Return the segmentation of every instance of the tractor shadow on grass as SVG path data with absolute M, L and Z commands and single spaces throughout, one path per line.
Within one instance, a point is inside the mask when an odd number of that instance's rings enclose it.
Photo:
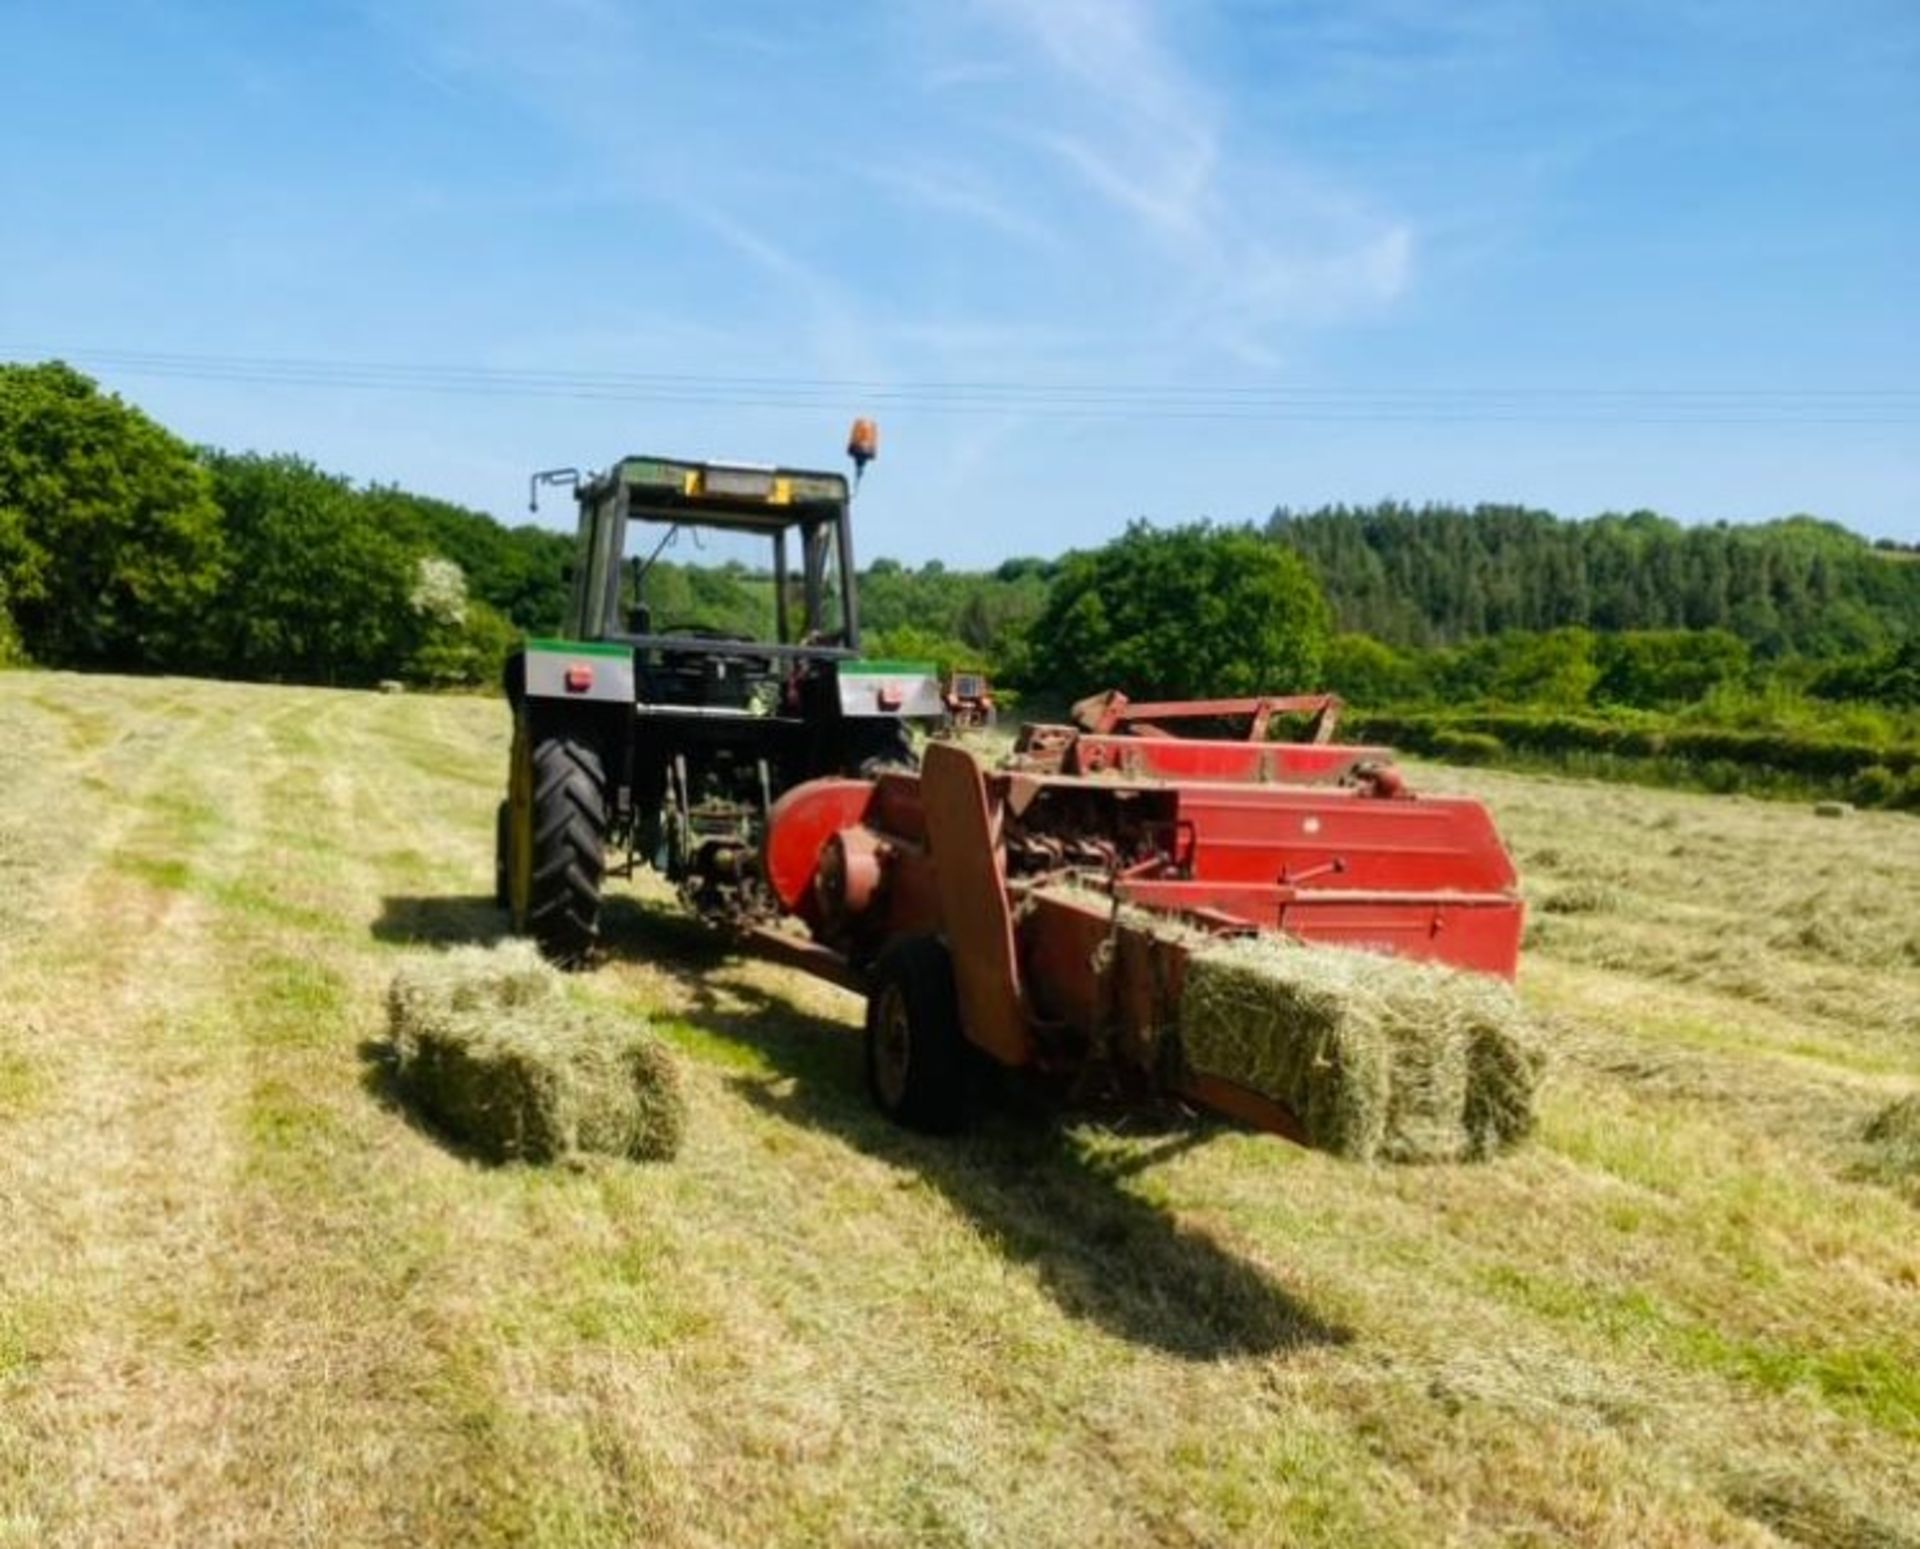
M 687 1008 L 669 1018 L 731 1046 L 755 1068 L 728 1075 L 729 1086 L 756 1108 L 904 1168 L 959 1208 L 1006 1259 L 1027 1266 L 1061 1309 L 1128 1341 L 1191 1360 L 1274 1355 L 1307 1347 L 1344 1343 L 1350 1337 L 1207 1232 L 1180 1224 L 1126 1181 L 1219 1132 L 1209 1122 L 1129 1115 L 1136 1139 L 1109 1141 L 1017 1088 L 996 1094 L 975 1127 L 962 1137 L 924 1137 L 894 1127 L 871 1107 L 864 1090 L 860 1038 L 842 1021 L 824 1016 L 736 971 L 742 961 L 716 936 L 667 907 L 623 898 L 606 931 L 610 957 L 633 957 L 670 981 Z
M 510 933 L 508 917 L 490 894 L 474 895 L 395 895 L 382 898 L 382 910 L 370 929 L 375 940 L 394 945 L 447 947 L 468 944 L 487 944 L 506 938 Z
M 667 901 L 614 892 L 604 898 L 601 913 L 601 941 L 596 961 L 637 962 L 658 966 L 672 978 L 698 983 L 687 976 L 710 972 L 739 959 L 739 951 L 721 935 Z M 463 945 L 488 945 L 507 940 L 512 934 L 506 911 L 488 894 L 402 895 L 386 895 L 369 932 L 376 940 L 389 945 L 444 948 Z

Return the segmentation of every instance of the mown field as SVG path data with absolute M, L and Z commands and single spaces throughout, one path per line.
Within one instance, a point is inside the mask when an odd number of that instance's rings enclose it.
M 1909 1152 L 1861 1139 L 1871 1117 L 1920 1083 L 1920 820 L 1490 774 L 1423 771 L 1492 800 L 1537 904 L 1523 987 L 1557 1050 L 1537 1140 L 1495 1165 L 1376 1171 L 1201 1124 L 1011 1115 L 958 1142 L 911 1138 L 876 1120 L 859 1088 L 853 999 L 729 954 L 644 892 L 619 899 L 592 994 L 655 1020 L 688 1067 L 693 1136 L 676 1164 L 563 1170 L 477 1166 L 391 1103 L 381 1076 L 382 990 L 409 943 L 491 937 L 490 820 L 504 762 L 505 714 L 490 701 L 13 673 L 0 693 L 0 1545 L 1493 1544 L 1920 1544 L 1920 1191 Z

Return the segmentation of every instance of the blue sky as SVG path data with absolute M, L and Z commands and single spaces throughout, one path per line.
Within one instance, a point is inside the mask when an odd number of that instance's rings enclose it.
M 1920 540 L 1920 8 L 1913 0 L 1486 0 L 840 0 L 840 4 L 473 0 L 0 2 L 0 356 L 64 352 L 193 440 L 302 453 L 357 478 L 392 480 L 513 516 L 529 469 L 647 450 L 833 466 L 855 411 L 881 419 L 884 451 L 861 502 L 862 552 L 972 564 L 1100 541 L 1133 517 L 1239 519 L 1329 500 L 1524 500 L 1574 514 L 1649 506 L 1691 521 L 1817 511 L 1873 534 Z

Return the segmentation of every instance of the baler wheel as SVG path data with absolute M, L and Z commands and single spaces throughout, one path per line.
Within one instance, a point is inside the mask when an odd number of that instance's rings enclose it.
M 865 1068 L 869 1092 L 884 1115 L 906 1127 L 934 1134 L 950 1134 L 964 1127 L 982 1058 L 963 1032 L 950 952 L 935 936 L 905 937 L 886 949 L 874 966 L 866 1019 Z
M 590 743 L 564 734 L 542 738 L 526 752 L 527 737 L 516 737 L 514 780 L 509 806 L 508 887 L 514 929 L 533 937 L 545 956 L 566 967 L 585 962 L 598 937 L 608 824 L 607 786 L 600 754 Z

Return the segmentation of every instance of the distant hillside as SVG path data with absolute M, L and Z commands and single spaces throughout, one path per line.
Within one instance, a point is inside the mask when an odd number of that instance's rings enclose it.
M 1717 524 L 1688 527 L 1649 512 L 1566 521 L 1542 510 L 1484 505 L 1470 509 L 1385 503 L 1369 508 L 1330 507 L 1305 514 L 1279 509 L 1268 522 L 1268 534 L 1300 551 L 1318 570 L 1341 627 L 1405 647 L 1451 644 L 1509 630 L 1542 631 L 1575 624 L 1601 631 L 1678 628 L 1731 630 L 1764 656 L 1797 652 L 1825 656 L 1870 650 L 1920 630 L 1920 568 L 1833 523 L 1802 516 L 1748 526 Z

